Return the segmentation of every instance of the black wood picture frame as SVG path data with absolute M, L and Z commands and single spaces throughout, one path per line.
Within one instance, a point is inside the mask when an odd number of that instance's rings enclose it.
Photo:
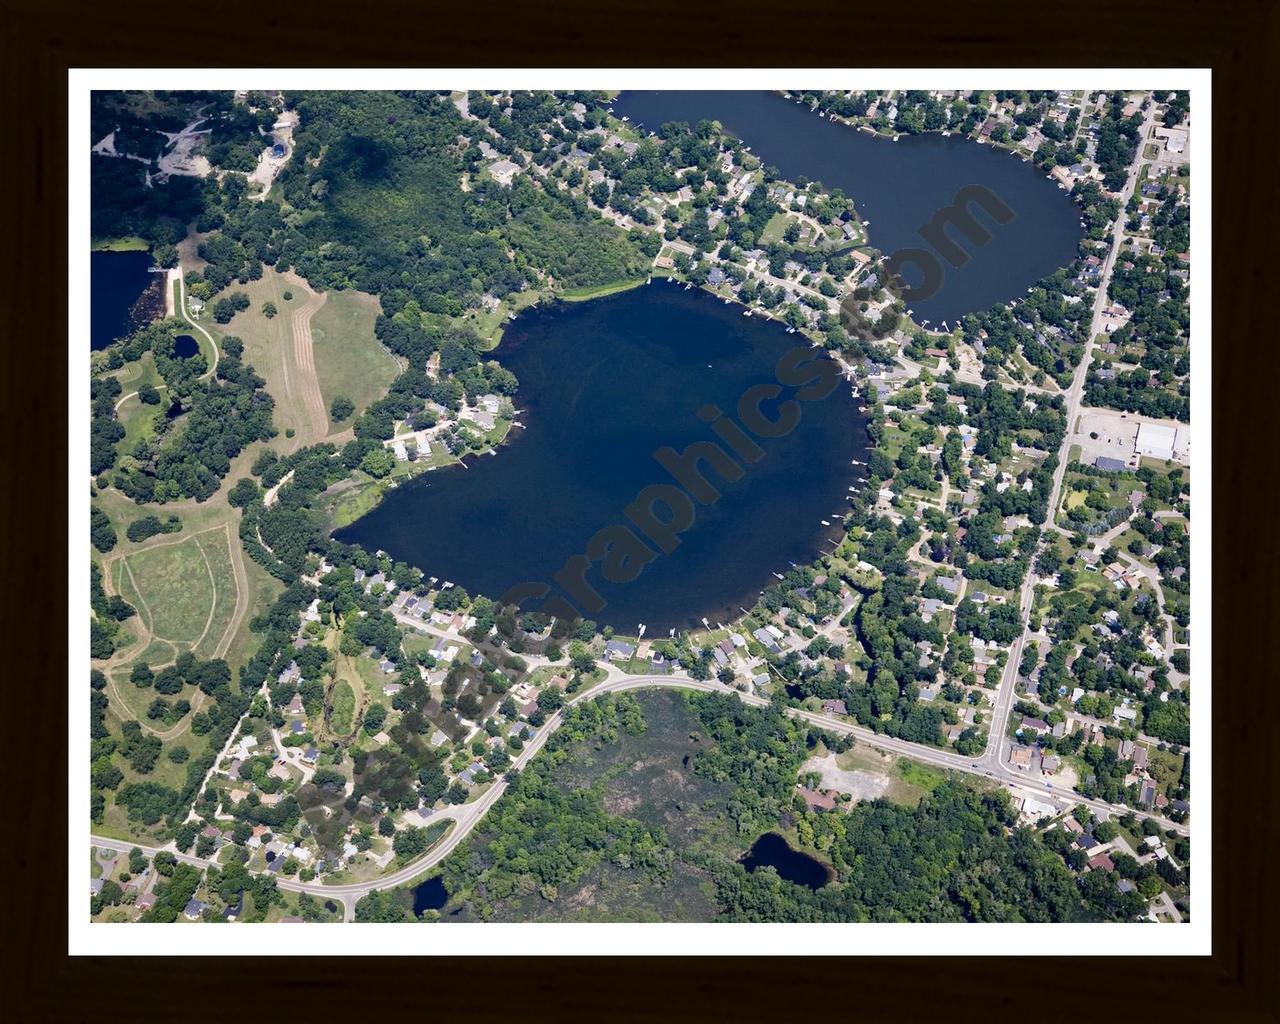
M 446 1019 L 785 1020 L 815 1015 L 881 1020 L 1153 1016 L 1163 1021 L 1276 1020 L 1280 1015 L 1276 946 L 1277 886 L 1271 876 L 1276 813 L 1275 588 L 1267 583 L 1276 559 L 1275 315 L 1263 316 L 1275 252 L 1275 63 L 1280 21 L 1277 4 L 1228 0 L 1206 5 L 1177 0 L 1149 8 L 1014 3 L 879 5 L 815 3 L 795 8 L 749 0 L 728 5 L 532 2 L 506 8 L 388 2 L 262 8 L 8 0 L 0 4 L 0 98 L 5 108 L 0 197 L 6 206 L 3 289 L 5 371 L 0 377 L 6 460 L 3 623 L 11 658 L 0 692 L 9 765 L 3 850 L 7 939 L 0 1013 L 11 1021 L 116 1021 L 399 1013 Z M 1206 66 L 1213 69 L 1214 561 L 1213 955 L 1168 962 L 1139 958 L 839 960 L 838 932 L 827 950 L 774 958 L 496 960 L 482 955 L 437 960 L 292 958 L 283 939 L 277 957 L 150 960 L 67 956 L 65 908 L 67 679 L 83 672 L 66 654 L 67 500 L 67 69 L 187 65 L 245 67 L 735 66 L 739 67 Z M 1053 952 L 1088 954 L 1065 924 Z M 1133 953 L 1142 954 L 1145 930 L 1133 926 Z

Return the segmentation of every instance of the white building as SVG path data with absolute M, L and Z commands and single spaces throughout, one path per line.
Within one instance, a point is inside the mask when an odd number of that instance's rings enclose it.
M 1163 460 L 1172 460 L 1175 456 L 1179 432 L 1176 427 L 1145 422 L 1139 425 L 1135 441 L 1135 452 L 1141 456 L 1147 456 Z

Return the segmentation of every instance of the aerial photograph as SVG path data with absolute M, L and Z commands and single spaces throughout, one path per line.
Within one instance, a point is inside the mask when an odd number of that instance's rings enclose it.
M 73 823 L 72 916 L 100 935 L 105 924 L 287 924 L 501 924 L 1067 923 L 1184 925 L 1208 910 L 1207 885 L 1191 893 L 1191 139 L 1196 90 L 1114 89 L 1105 69 L 1069 75 L 1078 88 L 994 89 L 966 71 L 948 88 L 907 89 L 886 69 L 873 90 L 86 89 L 70 159 L 86 180 L 88 236 L 71 234 L 88 299 L 87 421 L 73 420 L 73 446 L 88 469 L 89 606 L 72 609 L 89 655 L 88 734 L 72 732 Z M 83 701 L 82 653 L 72 655 L 72 709 Z M 87 903 L 74 862 L 89 854 Z M 73 576 L 85 535 L 73 517 Z

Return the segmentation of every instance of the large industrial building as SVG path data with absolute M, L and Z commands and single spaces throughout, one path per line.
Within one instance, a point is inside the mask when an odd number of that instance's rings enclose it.
M 1146 456 L 1162 460 L 1175 460 L 1185 462 L 1189 459 L 1190 430 L 1188 426 L 1175 427 L 1145 422 L 1139 425 L 1135 441 L 1135 452 L 1140 456 Z

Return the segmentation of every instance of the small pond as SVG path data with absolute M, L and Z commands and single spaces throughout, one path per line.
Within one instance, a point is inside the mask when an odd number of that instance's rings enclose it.
M 774 868 L 778 875 L 785 880 L 817 890 L 832 881 L 834 873 L 829 865 L 809 855 L 792 848 L 783 836 L 770 832 L 759 837 L 739 862 L 750 872 L 766 866 Z
M 174 345 L 174 351 L 176 356 L 180 358 L 189 358 L 198 354 L 199 350 L 199 346 L 197 341 L 192 335 L 186 334 L 175 336 Z
M 413 892 L 414 896 L 413 911 L 415 915 L 419 916 L 427 910 L 441 910 L 448 901 L 449 895 L 440 876 L 435 876 L 414 888 Z

